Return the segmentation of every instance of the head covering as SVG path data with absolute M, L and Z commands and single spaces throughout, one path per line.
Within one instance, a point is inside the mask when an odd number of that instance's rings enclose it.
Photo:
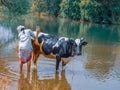
M 21 25 L 20 24 L 17 28 L 18 33 L 19 32 L 25 29 L 25 27 Z

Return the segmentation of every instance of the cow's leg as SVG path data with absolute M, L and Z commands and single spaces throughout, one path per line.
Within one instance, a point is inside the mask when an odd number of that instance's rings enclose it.
M 69 58 L 62 58 L 62 70 L 64 70 L 65 65 L 70 61 Z
M 40 53 L 39 54 L 40 47 L 37 41 L 37 40 L 36 38 L 33 42 L 32 40 L 33 50 L 32 55 L 32 59 L 34 64 L 34 68 L 36 68 L 36 64 Z
M 33 68 L 36 69 L 37 65 L 37 61 L 39 57 L 39 53 L 34 53 L 33 51 L 33 58 L 32 59 L 34 64 Z
M 62 61 L 62 70 L 65 70 L 65 68 L 64 68 L 66 64 Z
M 62 66 L 63 68 L 66 64 L 66 62 L 65 64 L 63 60 L 62 62 Z
M 34 64 L 33 68 L 36 68 L 37 58 L 38 60 L 39 54 L 40 46 L 38 42 L 38 39 L 36 38 L 37 39 L 31 38 L 33 50 L 32 53 L 32 59 Z M 38 33 L 38 32 L 37 31 L 37 33 Z
M 58 70 L 61 59 L 61 56 L 60 55 L 56 55 L 56 72 Z

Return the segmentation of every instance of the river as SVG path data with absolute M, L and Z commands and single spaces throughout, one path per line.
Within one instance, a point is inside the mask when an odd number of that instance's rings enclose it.
M 42 17 L 40 18 L 36 16 L 26 15 L 27 16 L 8 18 L 2 18 L 0 22 L 0 90 L 119 90 L 120 88 L 120 26 L 118 25 L 103 25 L 88 23 L 81 23 L 76 21 L 58 18 L 48 17 Z M 41 31 L 47 33 L 60 36 L 77 38 L 84 37 L 85 37 L 88 42 L 87 46 L 83 47 L 82 54 L 81 56 L 77 56 L 70 58 L 71 60 L 66 66 L 64 71 L 62 71 L 61 66 L 59 72 L 55 74 L 55 59 L 51 59 L 40 56 L 37 65 L 37 70 L 33 70 L 32 68 L 33 66 L 33 62 L 32 64 L 30 73 L 27 73 L 27 67 L 28 66 L 24 65 L 23 70 L 24 73 L 20 74 L 19 71 L 19 63 L 17 47 L 18 41 L 17 37 L 18 33 L 17 34 L 16 27 L 21 24 L 26 26 L 24 27 L 28 28 L 31 28 L 33 31 L 37 25 L 40 25 Z

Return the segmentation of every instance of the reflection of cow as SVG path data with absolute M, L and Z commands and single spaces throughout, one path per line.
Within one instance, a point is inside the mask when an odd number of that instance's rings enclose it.
M 58 73 L 58 72 L 54 74 L 56 75 L 52 78 L 50 78 L 44 79 L 44 77 L 41 81 L 39 77 L 41 76 L 40 75 L 39 73 L 39 76 L 37 70 L 33 70 L 32 74 L 31 87 L 32 85 L 31 89 L 34 90 L 42 90 L 40 89 L 45 90 L 71 90 L 70 83 L 69 85 L 66 79 L 65 72 L 63 71 Z
M 38 40 L 36 40 L 32 39 L 33 49 L 33 58 L 34 64 L 36 67 L 36 63 L 38 58 L 40 54 L 44 55 L 45 57 L 52 58 L 56 58 L 56 70 L 58 70 L 59 64 L 61 60 L 62 57 L 62 66 L 63 66 L 67 63 L 65 62 L 69 62 L 68 61 L 64 59 L 67 58 L 71 56 L 78 55 L 80 55 L 82 50 L 82 46 L 87 44 L 87 42 L 86 42 L 82 39 L 78 39 L 74 40 L 73 38 L 60 37 L 56 37 L 58 36 L 42 33 L 41 32 L 38 36 Z

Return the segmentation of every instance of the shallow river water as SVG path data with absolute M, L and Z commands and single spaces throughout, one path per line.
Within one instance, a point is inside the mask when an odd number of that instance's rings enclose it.
M 0 90 L 120 90 L 120 26 L 118 25 L 101 25 L 85 23 L 81 23 L 70 20 L 60 19 L 61 18 L 44 17 L 40 18 L 36 17 L 26 16 L 25 17 L 17 18 L 4 19 L 0 21 Z M 25 64 L 23 69 L 23 73 L 19 73 L 19 61 L 17 53 L 17 43 L 18 45 L 16 27 L 21 24 L 24 25 L 28 28 L 30 28 L 34 30 L 36 25 L 40 25 L 42 33 L 43 32 L 48 33 L 56 35 L 76 38 L 85 37 L 88 42 L 87 46 L 83 47 L 82 54 L 81 56 L 77 56 L 73 57 L 70 58 L 70 62 L 66 65 L 65 70 L 66 71 L 62 71 L 61 65 L 59 72 L 55 74 L 55 59 L 51 59 L 40 56 L 38 61 L 37 64 L 37 70 L 33 70 L 33 62 L 32 64 L 30 73 L 27 73 L 27 67 Z

